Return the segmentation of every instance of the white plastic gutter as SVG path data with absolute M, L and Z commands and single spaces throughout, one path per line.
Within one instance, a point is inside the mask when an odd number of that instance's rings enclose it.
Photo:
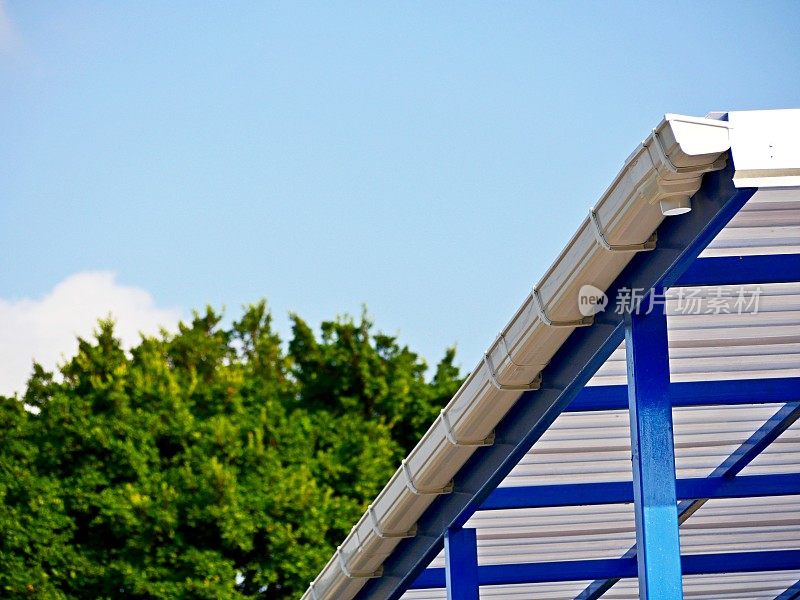
M 680 214 L 689 208 L 690 197 L 700 188 L 703 173 L 724 168 L 730 144 L 728 122 L 668 114 L 627 159 L 622 169 L 553 264 L 532 291 L 435 422 L 417 444 L 303 596 L 303 600 L 351 600 L 370 577 L 381 576 L 381 566 L 402 538 L 415 535 L 415 524 L 435 498 L 452 490 L 451 480 L 478 446 L 493 443 L 493 429 L 526 389 L 537 389 L 540 372 L 576 327 L 591 326 L 593 320 L 579 312 L 579 289 L 588 284 L 605 291 L 636 253 L 654 248 L 656 230 L 667 214 Z

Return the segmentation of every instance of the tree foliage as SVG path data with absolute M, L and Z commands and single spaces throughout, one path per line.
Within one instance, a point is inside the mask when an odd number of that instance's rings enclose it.
M 79 351 L 54 376 L 36 364 L 23 398 L 0 397 L 0 598 L 285 598 L 298 597 L 460 383 L 451 349 L 427 380 L 425 362 L 392 337 L 375 332 L 366 316 L 323 322 L 319 336 L 298 316 L 292 316 L 292 338 L 284 345 L 271 326 L 271 317 L 264 302 L 248 307 L 240 319 L 227 328 L 211 308 L 180 325 L 177 333 L 144 338 L 128 353 L 114 336 L 113 322 L 102 320 L 93 340 L 79 340 Z

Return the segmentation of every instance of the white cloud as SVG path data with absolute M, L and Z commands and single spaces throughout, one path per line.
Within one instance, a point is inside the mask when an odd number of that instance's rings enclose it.
M 18 37 L 14 27 L 6 9 L 5 2 L 4 0 L 0 0 L 0 54 L 9 53 L 18 45 Z
M 181 315 L 179 310 L 157 307 L 151 295 L 143 289 L 116 283 L 114 274 L 109 272 L 84 272 L 67 277 L 40 299 L 7 300 L 0 297 L 0 394 L 9 394 L 22 391 L 31 371 L 34 358 L 48 369 L 52 369 L 66 358 L 72 356 L 77 348 L 76 336 L 89 337 L 96 328 L 98 318 L 104 318 L 111 314 L 116 322 L 116 334 L 128 348 L 140 339 L 139 333 L 157 333 L 160 327 L 174 328 Z

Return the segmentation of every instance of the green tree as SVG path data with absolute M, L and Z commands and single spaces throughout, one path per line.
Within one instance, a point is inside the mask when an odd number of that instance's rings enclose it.
M 127 353 L 114 336 L 113 322 L 102 321 L 93 340 L 79 340 L 79 351 L 54 376 L 37 365 L 22 398 L 0 398 L 0 596 L 11 598 L 290 598 L 299 596 L 443 405 L 462 382 L 450 349 L 428 380 L 426 363 L 394 338 L 376 332 L 366 316 L 323 322 L 319 336 L 299 317 L 293 316 L 292 337 L 285 346 L 274 331 L 265 302 L 248 307 L 240 319 L 227 328 L 210 307 L 179 327 L 177 333 L 145 338 Z

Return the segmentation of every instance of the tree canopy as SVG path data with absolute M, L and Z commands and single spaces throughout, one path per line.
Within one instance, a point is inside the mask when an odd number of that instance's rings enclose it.
M 291 338 L 284 344 L 274 330 L 265 302 L 246 308 L 240 319 L 227 328 L 218 313 L 208 308 L 174 332 L 146 338 L 127 352 L 115 337 L 112 321 L 101 321 L 94 339 L 80 339 L 77 353 L 61 367 L 58 377 L 36 365 L 22 397 L 0 397 L 0 596 L 6 598 L 209 598 L 298 598 L 405 456 L 462 381 L 450 348 L 431 374 L 423 360 L 393 337 L 376 332 L 366 315 L 323 322 L 318 334 L 298 316 L 292 316 Z

